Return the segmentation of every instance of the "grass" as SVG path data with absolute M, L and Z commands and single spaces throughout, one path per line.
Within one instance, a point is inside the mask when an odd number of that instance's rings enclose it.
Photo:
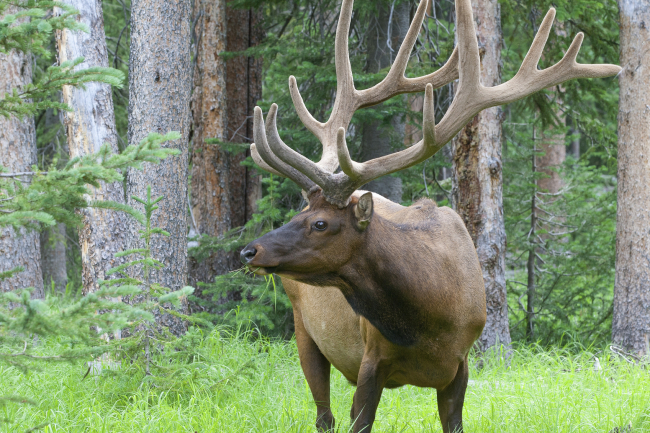
M 141 372 L 132 368 L 124 374 L 84 377 L 87 368 L 83 362 L 49 364 L 26 374 L 12 367 L 0 366 L 0 395 L 21 395 L 32 400 L 34 405 L 9 403 L 0 409 L 0 418 L 10 419 L 11 424 L 0 424 L 0 432 L 22 432 L 36 426 L 48 424 L 38 431 L 52 432 L 314 432 L 315 406 L 301 370 L 294 342 L 255 340 L 217 330 L 194 341 L 191 362 L 175 373 L 176 386 L 169 388 L 143 383 Z M 630 364 L 607 351 L 597 353 L 603 370 L 595 371 L 593 353 L 562 350 L 546 351 L 536 347 L 524 347 L 514 351 L 509 368 L 500 360 L 488 361 L 482 369 L 472 368 L 465 404 L 465 432 L 554 432 L 608 432 L 618 426 L 634 425 L 633 432 L 650 432 L 650 373 L 642 367 Z M 374 432 L 440 432 L 434 389 L 404 388 L 384 391 Z M 332 401 L 339 431 L 349 431 L 348 414 L 354 390 L 334 368 L 332 374 Z M 50 343 L 43 348 L 44 353 L 56 350 L 56 344 Z

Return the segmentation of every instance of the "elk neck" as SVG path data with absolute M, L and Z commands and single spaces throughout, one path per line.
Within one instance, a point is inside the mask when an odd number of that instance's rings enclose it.
M 402 346 L 413 346 L 424 332 L 421 307 L 417 301 L 417 291 L 422 285 L 422 277 L 418 273 L 419 268 L 418 247 L 426 233 L 413 226 L 396 224 L 375 214 L 366 230 L 365 237 L 364 250 L 354 255 L 350 261 L 339 270 L 336 284 L 341 290 L 354 311 L 365 318 L 383 334 L 390 342 Z

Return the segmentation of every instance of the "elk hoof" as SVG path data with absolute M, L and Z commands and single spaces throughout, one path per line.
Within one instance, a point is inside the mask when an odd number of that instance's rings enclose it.
M 333 432 L 335 427 L 335 420 L 330 410 L 328 412 L 318 417 L 316 422 L 317 432 Z

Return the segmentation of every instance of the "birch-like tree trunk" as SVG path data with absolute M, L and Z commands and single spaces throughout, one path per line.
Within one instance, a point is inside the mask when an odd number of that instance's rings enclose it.
M 650 52 L 648 42 L 650 38 L 650 3 L 644 0 L 619 0 L 620 18 L 620 60 L 623 71 L 619 74 L 620 100 L 618 122 L 618 195 L 616 257 L 616 273 L 614 295 L 612 338 L 613 342 L 641 355 L 650 356 L 650 233 L 650 142 L 650 108 Z
M 92 82 L 85 84 L 86 90 L 69 86 L 63 88 L 62 101 L 72 108 L 73 112 L 63 112 L 63 122 L 65 127 L 70 157 L 82 156 L 98 152 L 102 145 L 109 144 L 113 152 L 118 152 L 114 111 L 110 85 Z M 83 224 L 79 229 L 79 242 L 81 249 L 82 264 L 83 294 L 98 290 L 98 280 L 106 279 L 106 271 L 120 263 L 113 255 L 125 249 L 127 217 L 124 213 L 108 210 L 88 208 L 83 210 Z M 108 67 L 108 59 L 101 0 L 61 0 L 79 11 L 79 19 L 88 26 L 89 32 L 73 32 L 69 30 L 57 31 L 57 52 L 60 62 L 74 59 L 83 56 L 86 60 L 77 68 Z M 92 188 L 90 200 L 109 200 L 124 204 L 124 189 L 121 181 L 110 184 L 101 184 L 100 188 Z
M 21 265 L 25 269 L 6 280 L 0 282 L 0 291 L 6 291 L 34 287 L 33 298 L 44 298 L 42 274 L 39 233 L 22 229 L 17 232 L 11 227 L 0 228 L 0 272 L 9 270 Z M 31 165 L 37 163 L 35 127 L 34 121 L 31 117 L 20 119 L 14 116 L 7 118 L 0 116 L 0 165 L 14 172 L 31 171 Z M 32 82 L 32 70 L 30 56 L 16 51 L 11 51 L 7 54 L 0 53 L 0 100 L 14 89 L 19 89 Z
M 152 280 L 174 290 L 181 289 L 187 282 L 188 184 L 188 141 L 190 122 L 191 63 L 190 58 L 190 14 L 191 8 L 189 0 L 133 0 L 131 7 L 131 39 L 129 73 L 129 120 L 128 135 L 130 144 L 138 143 L 153 131 L 162 134 L 172 131 L 180 132 L 181 138 L 165 145 L 178 149 L 181 155 L 169 157 L 158 164 L 145 164 L 143 171 L 129 169 L 127 177 L 127 191 L 128 203 L 139 210 L 144 208 L 130 197 L 146 198 L 148 185 L 152 187 L 152 197 L 164 196 L 153 216 L 151 225 L 169 231 L 170 237 L 154 236 L 151 245 L 152 256 L 164 264 L 164 269 L 152 272 Z M 127 235 L 128 248 L 138 248 L 142 246 L 138 231 L 141 227 L 131 221 Z M 158 321 L 170 326 L 173 333 L 182 333 L 185 327 L 181 322 L 170 317 L 163 317 Z
M 502 140 L 502 108 L 495 107 L 482 111 L 464 128 L 452 142 L 453 165 L 452 196 L 454 207 L 463 220 L 475 244 L 483 273 L 487 303 L 487 322 L 478 343 L 483 352 L 496 345 L 507 345 L 511 343 L 506 295 L 505 262 L 506 238 L 502 194 L 503 189 L 501 152 Z M 497 0 L 479 0 L 473 2 L 473 11 L 481 55 L 481 66 L 480 77 L 482 85 L 491 87 L 501 83 L 501 59 L 502 35 L 499 4 Z
M 382 1 L 377 3 L 378 15 L 371 26 L 367 40 L 367 56 L 366 73 L 376 73 L 385 68 L 390 66 L 398 51 L 410 25 L 410 2 L 392 2 Z M 391 140 L 395 143 L 403 143 L 405 132 L 405 116 L 394 116 L 384 122 L 378 121 L 373 121 L 362 126 L 362 134 L 360 160 L 366 161 L 392 153 Z M 395 202 L 400 203 L 402 198 L 402 183 L 399 177 L 385 176 L 368 183 L 361 188 L 375 192 Z
M 234 9 L 226 7 L 225 2 L 217 0 L 196 0 L 193 13 L 196 24 L 197 55 L 192 100 L 193 126 L 192 186 L 192 209 L 198 232 L 203 235 L 218 236 L 233 228 L 244 225 L 254 211 L 255 202 L 261 195 L 261 186 L 258 174 L 241 165 L 248 152 L 230 152 L 220 145 L 205 143 L 206 139 L 215 138 L 228 143 L 252 143 L 252 113 L 256 102 L 261 96 L 261 60 L 242 56 L 233 57 L 226 62 L 221 55 L 222 51 L 239 52 L 257 44 L 262 37 L 259 12 L 252 9 Z M 190 260 L 190 282 L 211 282 L 215 276 L 226 273 L 240 266 L 237 252 L 217 252 L 200 264 Z

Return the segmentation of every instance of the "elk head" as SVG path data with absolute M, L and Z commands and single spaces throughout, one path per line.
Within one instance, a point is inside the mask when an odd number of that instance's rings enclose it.
M 366 238 L 366 230 L 373 214 L 372 193 L 365 193 L 361 197 L 352 199 L 347 207 L 341 208 L 326 201 L 322 194 L 318 191 L 310 195 L 309 208 L 295 217 L 287 224 L 278 229 L 268 233 L 250 244 L 241 253 L 241 259 L 250 269 L 259 274 L 275 273 L 306 282 L 319 283 L 326 283 L 338 270 L 352 259 L 353 255 L 361 250 Z
M 615 75 L 622 69 L 615 65 L 578 64 L 576 60 L 584 35 L 578 33 L 563 58 L 556 64 L 544 70 L 536 69 L 556 15 L 553 7 L 546 15 L 518 72 L 510 81 L 494 87 L 483 87 L 480 82 L 480 58 L 470 0 L 456 0 L 458 44 L 447 63 L 441 69 L 426 76 L 411 78 L 403 76 L 425 15 L 429 0 L 421 0 L 403 43 L 387 76 L 374 87 L 364 90 L 355 90 L 348 50 L 348 36 L 354 0 L 343 0 L 335 38 L 335 61 L 337 80 L 336 99 L 329 119 L 324 123 L 317 121 L 307 110 L 294 77 L 289 77 L 289 88 L 294 105 L 302 122 L 322 142 L 323 150 L 321 161 L 315 163 L 287 146 L 279 136 L 276 124 L 277 104 L 271 105 L 265 125 L 261 109 L 256 106 L 254 114 L 254 142 L 251 146 L 252 158 L 262 169 L 291 179 L 300 186 L 308 197 L 319 191 L 318 200 L 310 201 L 309 209 L 298 215 L 286 226 L 261 238 L 270 243 L 257 251 L 257 260 L 252 244 L 244 250 L 245 260 L 250 266 L 286 267 L 279 256 L 295 257 L 292 273 L 300 272 L 300 263 L 310 270 L 314 263 L 307 264 L 309 257 L 324 256 L 332 249 L 326 259 L 336 264 L 345 258 L 336 247 L 359 235 L 359 221 L 353 222 L 359 203 L 349 201 L 353 192 L 370 181 L 419 163 L 431 157 L 456 135 L 468 121 L 483 109 L 513 102 L 538 91 L 575 78 L 594 78 Z M 396 95 L 425 91 L 423 115 L 423 139 L 415 145 L 392 154 L 361 163 L 351 160 L 346 141 L 346 132 L 354 111 L 380 103 Z M 459 84 L 453 102 L 439 123 L 435 124 L 433 90 L 457 79 Z M 316 223 L 319 215 L 328 220 L 329 228 L 321 233 L 312 224 Z M 329 262 L 322 261 L 320 266 L 329 266 Z

